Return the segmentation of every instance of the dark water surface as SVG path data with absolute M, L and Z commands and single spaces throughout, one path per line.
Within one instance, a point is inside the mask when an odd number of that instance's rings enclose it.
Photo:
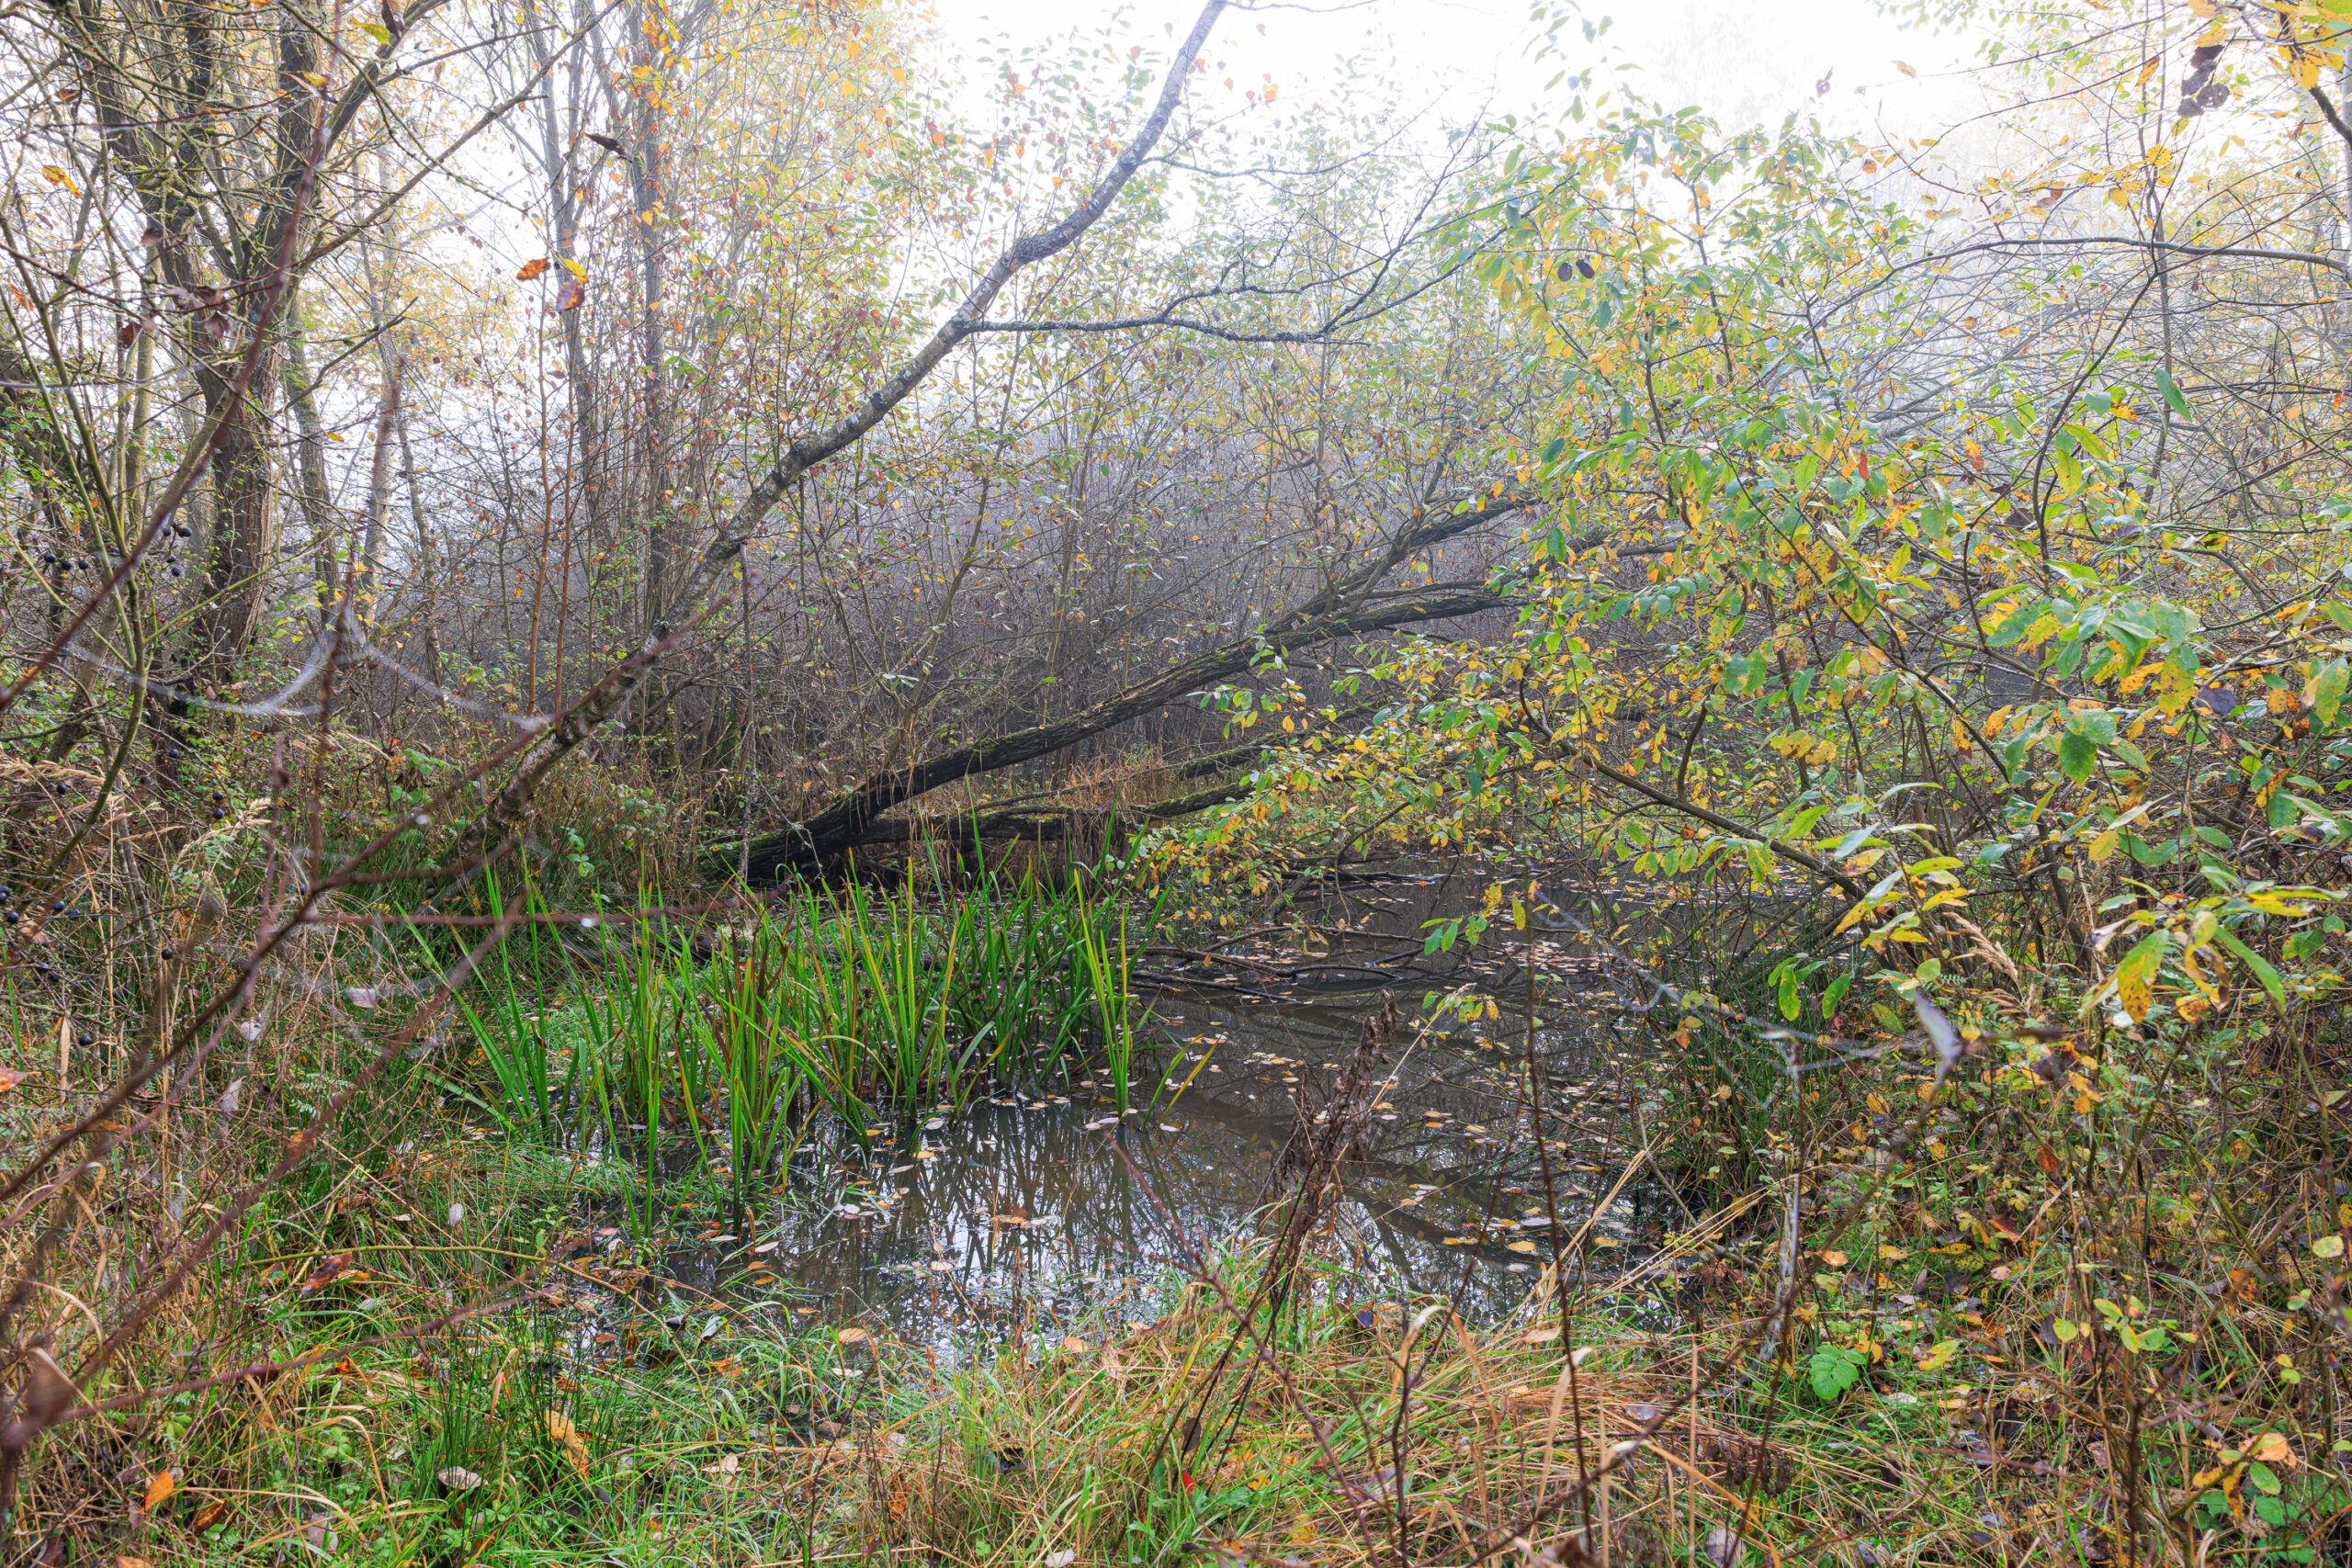
M 1342 1299 L 1453 1295 L 1471 1319 L 1492 1319 L 1519 1303 L 1554 1251 L 1535 1148 L 1525 1121 L 1526 980 L 1521 935 L 1440 969 L 1421 956 L 1419 922 L 1445 890 L 1437 877 L 1410 877 L 1352 889 L 1331 905 L 1332 950 L 1308 956 L 1236 945 L 1206 964 L 1180 953 L 1148 971 L 1185 983 L 1143 987 L 1166 1076 L 1156 1092 L 1141 1064 L 1130 1114 L 1117 1116 L 1106 1073 L 937 1112 L 916 1129 L 796 1155 L 785 1190 L 737 1235 L 713 1227 L 667 1254 L 664 1272 L 722 1298 L 779 1299 L 826 1322 L 877 1321 L 905 1338 L 947 1346 L 962 1338 L 1069 1331 L 1125 1315 L 1151 1317 L 1175 1275 L 1251 1229 L 1305 1077 L 1317 1104 L 1387 984 L 1405 1012 L 1388 1053 L 1393 1077 L 1330 1234 L 1319 1244 Z M 1666 1229 L 1688 1223 L 1671 1192 L 1641 1170 L 1602 1204 L 1653 1128 L 1657 1079 L 1598 957 L 1564 930 L 1538 939 L 1535 1045 L 1555 1148 L 1553 1168 L 1564 1238 L 1586 1232 L 1572 1268 L 1611 1276 L 1638 1262 Z M 1478 985 L 1498 1005 L 1471 1021 L 1423 1008 L 1425 996 Z

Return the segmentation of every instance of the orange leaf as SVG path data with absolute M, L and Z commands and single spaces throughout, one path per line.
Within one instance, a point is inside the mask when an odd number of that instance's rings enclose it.
M 339 1253 L 325 1259 L 311 1275 L 307 1278 L 298 1289 L 298 1294 L 301 1296 L 311 1295 L 345 1275 L 353 1267 L 352 1258 L 346 1253 Z
M 226 1513 L 228 1505 L 225 1501 L 216 1499 L 204 1506 L 189 1523 L 193 1529 L 200 1531 L 209 1528 L 220 1520 Z
M 146 1487 L 143 1507 L 150 1514 L 176 1489 L 176 1478 L 173 1472 L 167 1469 L 155 1473 Z
M 586 290 L 585 283 L 578 277 L 567 276 L 559 296 L 558 310 L 567 311 L 577 309 L 584 300 Z
M 526 281 L 533 280 L 548 270 L 551 264 L 548 258 L 542 257 L 526 262 L 519 270 L 516 276 L 519 280 Z

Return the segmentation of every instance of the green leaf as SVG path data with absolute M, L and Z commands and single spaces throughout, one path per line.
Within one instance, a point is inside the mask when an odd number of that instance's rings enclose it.
M 1809 1379 L 1815 1394 L 1825 1402 L 1834 1401 L 1854 1387 L 1860 1381 L 1862 1359 L 1858 1352 L 1838 1346 L 1821 1346 L 1814 1351 L 1808 1365 Z
M 2096 766 L 2098 744 L 2080 730 L 2070 728 L 2062 736 L 2058 747 L 2058 758 L 2062 769 L 2069 779 L 2077 784 L 2084 783 Z
M 2352 668 L 2343 657 L 2327 661 L 2313 672 L 2307 685 L 2306 699 L 2322 723 L 2333 725 L 2348 687 L 2352 687 Z
M 2061 450 L 2052 452 L 2052 460 L 2056 471 L 2061 491 L 2069 495 L 2078 492 L 2084 486 L 2084 475 L 2081 464 L 2072 454 Z
M 2287 1006 L 2287 998 L 2281 979 L 2275 968 L 2230 931 L 2224 929 L 2215 932 L 2215 940 L 2241 960 L 2263 986 L 2276 1007 L 2284 1011 Z
M 2156 372 L 2157 388 L 2165 403 L 2182 419 L 2194 422 L 2195 417 L 2192 408 L 2167 370 L 2159 367 Z

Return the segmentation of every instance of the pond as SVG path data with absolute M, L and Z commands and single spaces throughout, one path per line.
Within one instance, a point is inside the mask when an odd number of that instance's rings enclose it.
M 1435 875 L 1388 878 L 1334 898 L 1324 930 L 1347 929 L 1317 956 L 1273 950 L 1259 939 L 1176 957 L 1184 969 L 1139 972 L 1153 987 L 1149 1036 L 1163 1046 L 1157 1093 L 1145 1087 L 1122 1118 L 1106 1077 L 1078 1076 L 1043 1090 L 996 1093 L 900 1132 L 878 1128 L 868 1148 L 840 1137 L 796 1154 L 775 1201 L 734 1234 L 715 1221 L 667 1250 L 662 1271 L 695 1291 L 737 1301 L 776 1300 L 828 1322 L 871 1321 L 918 1343 L 1052 1334 L 1154 1309 L 1171 1278 L 1254 1224 L 1304 1079 L 1317 1103 L 1386 987 L 1404 1006 L 1370 1138 L 1320 1249 L 1347 1299 L 1447 1296 L 1474 1322 L 1518 1305 L 1554 1252 L 1542 1171 L 1525 1118 L 1526 983 L 1521 940 L 1437 965 L 1422 956 L 1419 924 L 1442 887 Z M 1552 1175 L 1573 1269 L 1599 1277 L 1639 1270 L 1667 1230 L 1690 1223 L 1669 1188 L 1633 1162 L 1658 1095 L 1657 1073 L 1600 957 L 1566 926 L 1538 940 L 1535 1047 L 1555 1145 Z M 1471 983 L 1494 1002 L 1471 1018 L 1424 1004 Z

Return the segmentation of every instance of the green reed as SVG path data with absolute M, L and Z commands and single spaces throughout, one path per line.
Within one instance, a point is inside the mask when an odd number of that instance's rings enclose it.
M 1128 914 L 1116 896 L 1091 892 L 1075 877 L 1060 885 L 986 877 L 942 900 L 927 897 L 910 874 L 897 886 L 851 882 L 836 892 L 805 886 L 715 931 L 702 954 L 684 932 L 647 923 L 601 926 L 593 972 L 563 1010 L 537 1008 L 530 976 L 546 972 L 547 960 L 527 946 L 520 966 L 493 961 L 458 1001 L 488 1070 L 479 1100 L 510 1129 L 584 1147 L 598 1138 L 616 1158 L 633 1138 L 643 1186 L 628 1196 L 632 1220 L 661 1181 L 660 1149 L 687 1136 L 712 1168 L 723 1165 L 739 1214 L 825 1111 L 862 1142 L 886 1119 L 908 1120 L 936 1100 L 960 1103 L 1011 1071 L 1028 1080 L 1056 1075 L 1081 1051 L 1108 1069 L 1122 1112 L 1129 1108 L 1142 1021 L 1129 990 L 1132 957 Z M 548 1045 L 551 1031 L 575 1043 L 560 1062 Z M 549 927 L 534 924 L 527 941 L 555 942 Z
M 454 997 L 460 1016 L 491 1074 L 492 1099 L 466 1095 L 486 1108 L 511 1134 L 529 1130 L 551 1144 L 559 1139 L 565 1107 L 574 1099 L 581 1062 L 577 1051 L 567 1057 L 567 1081 L 560 1088 L 553 1082 L 553 1061 L 536 976 L 546 973 L 540 950 L 550 943 L 544 922 L 528 919 L 546 911 L 535 887 L 526 883 L 522 963 L 518 964 L 517 942 L 502 942 L 489 960 L 478 969 L 473 985 Z M 493 906 L 503 908 L 503 893 L 493 872 L 486 874 L 486 897 Z

